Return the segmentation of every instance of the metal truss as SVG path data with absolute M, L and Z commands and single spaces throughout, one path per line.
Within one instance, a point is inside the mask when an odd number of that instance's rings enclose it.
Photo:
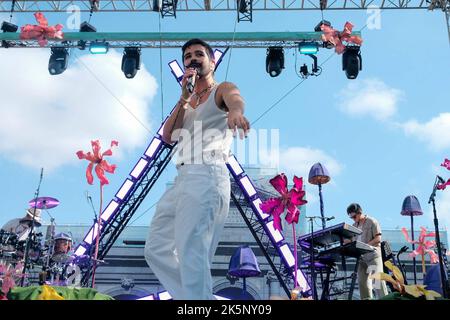
M 56 40 L 50 39 L 48 44 L 43 47 L 50 48 L 56 46 L 61 46 L 69 48 L 81 48 L 80 41 L 83 41 L 88 48 L 90 42 L 101 41 L 107 41 L 110 48 L 120 48 L 137 46 L 143 48 L 179 48 L 188 40 L 192 38 L 200 38 L 208 42 L 212 47 L 219 48 L 225 48 L 229 47 L 240 48 L 266 48 L 270 46 L 277 46 L 287 48 L 296 48 L 301 41 L 317 42 L 319 46 L 323 47 L 322 32 L 252 32 L 230 33 L 226 32 L 222 33 L 116 33 L 86 32 L 77 32 L 71 33 L 69 32 L 64 34 L 64 40 Z M 7 42 L 9 47 L 20 48 L 42 48 L 36 40 L 20 40 L 20 33 L 7 33 L 0 33 L 0 40 Z M 356 31 L 352 34 L 360 36 L 360 32 Z
M 364 10 L 373 7 L 377 7 L 381 9 L 433 9 L 429 6 L 439 6 L 440 4 L 449 0 L 335 0 L 252 0 L 252 10 L 256 11 L 275 10 Z M 72 10 L 73 6 L 77 6 L 81 12 L 89 12 L 91 9 L 91 1 L 87 0 L 44 1 L 42 0 L 22 0 L 15 3 L 15 12 L 64 12 Z M 237 1 L 225 0 L 181 0 L 177 1 L 162 1 L 162 3 L 166 2 L 167 11 L 173 10 L 173 16 L 175 16 L 175 12 L 206 11 L 236 11 L 238 8 Z M 141 12 L 160 11 L 155 4 L 159 1 L 143 0 L 99 0 L 97 12 L 128 12 L 132 11 Z M 0 12 L 10 12 L 12 1 L 6 1 L 0 0 Z
M 245 21 L 252 22 L 253 8 L 253 0 L 236 0 L 238 1 L 237 8 L 237 12 L 238 22 Z

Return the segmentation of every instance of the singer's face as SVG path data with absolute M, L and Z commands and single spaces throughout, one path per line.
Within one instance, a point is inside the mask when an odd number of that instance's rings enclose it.
M 212 62 L 205 48 L 202 45 L 196 44 L 186 48 L 183 59 L 184 59 L 184 64 L 185 68 L 186 68 L 193 63 L 196 63 L 200 65 L 199 72 L 200 75 L 205 75 L 211 68 Z

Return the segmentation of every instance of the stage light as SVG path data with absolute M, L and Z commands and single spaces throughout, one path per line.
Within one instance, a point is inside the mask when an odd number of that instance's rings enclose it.
M 138 70 L 140 70 L 141 60 L 141 49 L 137 47 L 127 47 L 124 49 L 124 53 L 122 59 L 121 69 L 124 73 L 126 78 L 130 79 L 134 77 L 137 73 Z
M 84 239 L 84 243 L 85 242 L 90 245 L 91 245 L 94 239 L 96 239 L 98 232 L 98 223 L 95 223 L 93 227 L 90 230 Z
M 282 257 L 286 263 L 289 267 L 293 267 L 295 264 L 295 259 L 293 254 L 288 244 L 285 244 L 279 247 Z
M 153 138 L 153 139 L 150 144 L 145 153 L 146 156 L 151 159 L 155 154 L 161 145 L 162 144 L 161 140 L 157 138 Z
M 275 243 L 279 243 L 280 241 L 284 240 L 284 238 L 280 231 L 275 229 L 274 226 L 274 221 L 272 220 L 273 221 L 269 221 L 266 225 L 269 232 L 271 236 Z
M 272 77 L 277 77 L 281 72 L 283 68 L 284 70 L 284 51 L 282 47 L 270 47 L 267 49 L 266 64 L 266 72 Z
M 57 75 L 62 73 L 66 70 L 68 63 L 68 49 L 63 47 L 52 47 L 51 50 L 51 55 L 49 59 L 48 69 L 50 74 L 53 75 Z
M 97 31 L 95 27 L 87 22 L 86 21 L 84 22 L 80 25 L 80 30 L 78 31 L 83 32 L 95 32 Z
M 18 30 L 18 26 L 9 22 L 5 21 L 3 21 L 1 26 L 1 30 L 4 32 L 11 32 L 13 33 L 17 31 Z
M 131 172 L 130 175 L 131 176 L 136 180 L 138 180 L 142 174 L 144 170 L 147 166 L 149 162 L 146 160 L 142 158 L 141 158 L 135 166 Z
M 131 180 L 127 179 L 119 190 L 116 195 L 117 198 L 121 200 L 124 200 L 129 193 L 131 189 L 134 184 Z
M 163 292 L 158 293 L 158 296 L 159 300 L 171 300 L 172 298 L 172 297 L 167 291 L 163 291 Z
M 155 298 L 153 294 L 151 294 L 151 295 L 136 299 L 137 300 L 155 300 Z
M 76 256 L 81 256 L 88 250 L 85 247 L 80 245 L 75 251 L 74 254 Z
M 248 176 L 245 176 L 239 180 L 240 184 L 243 188 L 245 192 L 249 198 L 253 197 L 256 193 L 256 191 Z
M 168 116 L 161 125 L 158 131 L 158 135 L 162 137 L 163 135 L 164 126 L 167 121 L 167 119 L 170 117 Z
M 221 62 L 224 54 L 225 53 L 220 50 L 216 49 L 215 48 L 214 53 L 215 65 L 215 69 L 217 69 L 217 68 Z
M 303 272 L 299 269 L 297 269 L 297 280 L 296 278 L 297 286 L 298 286 L 303 289 L 302 292 L 306 292 L 310 290 L 311 288 Z M 292 273 L 292 276 L 295 282 L 295 269 Z
M 112 200 L 107 207 L 106 207 L 101 216 L 101 219 L 106 222 L 107 221 L 108 221 L 110 217 L 114 214 L 119 205 L 120 204 L 113 200 Z
M 360 52 L 360 47 L 356 46 L 348 46 L 343 54 L 342 59 L 342 66 L 348 79 L 356 79 L 360 70 L 362 70 L 362 58 Z
M 233 175 L 236 177 L 243 173 L 243 169 L 233 154 L 228 159 L 227 165 L 231 170 Z
M 318 51 L 318 47 L 317 43 L 313 42 L 302 42 L 300 43 L 299 44 L 299 50 L 301 54 L 309 55 L 312 54 L 316 54 Z
M 109 45 L 107 42 L 103 41 L 94 41 L 96 42 L 91 42 L 89 49 L 92 54 L 106 54 L 108 51 Z
M 266 213 L 265 213 L 260 209 L 260 205 L 262 202 L 263 201 L 259 198 L 258 198 L 253 201 L 252 200 L 252 205 L 254 209 L 258 214 L 260 216 L 261 220 L 263 220 L 267 219 L 270 215 Z
M 182 69 L 177 60 L 174 60 L 168 63 L 168 64 L 171 71 L 174 76 L 179 84 L 180 84 L 181 87 L 182 78 L 184 74 L 183 70 Z

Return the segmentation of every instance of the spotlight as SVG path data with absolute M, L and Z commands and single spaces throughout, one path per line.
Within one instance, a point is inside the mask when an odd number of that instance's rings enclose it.
M 284 51 L 282 47 L 270 47 L 267 49 L 266 64 L 266 72 L 272 77 L 277 77 L 281 72 L 283 68 L 284 70 Z
M 97 31 L 95 27 L 87 22 L 85 20 L 80 26 L 80 32 L 95 32 Z M 78 46 L 80 50 L 85 50 L 86 46 L 86 41 L 84 40 L 79 40 L 78 42 Z
M 18 26 L 6 21 L 3 21 L 1 26 L 1 30 L 4 32 L 16 32 L 18 30 Z
M 129 79 L 134 78 L 134 77 L 139 69 L 140 71 L 140 66 L 141 58 L 140 60 L 141 49 L 137 47 L 128 47 L 124 49 L 124 54 L 122 60 L 121 70 L 124 72 L 125 76 Z
M 316 54 L 318 51 L 318 45 L 314 42 L 303 42 L 299 43 L 299 50 L 301 54 L 309 55 L 310 54 Z
M 107 42 L 103 41 L 94 41 L 96 42 L 91 42 L 89 49 L 92 54 L 106 54 L 108 51 L 109 44 Z
M 84 22 L 80 25 L 80 32 L 95 32 L 97 31 L 95 27 L 87 22 L 86 21 Z
M 48 69 L 50 74 L 53 75 L 57 75 L 62 73 L 66 70 L 68 63 L 68 49 L 63 47 L 52 47 L 51 50 L 51 55 L 49 60 Z
M 314 31 L 318 32 L 322 32 L 321 27 L 323 25 L 325 25 L 331 27 L 331 23 L 329 21 L 325 20 L 321 20 L 316 26 L 314 29 Z
M 362 58 L 360 52 L 360 47 L 356 46 L 348 46 L 350 47 L 346 47 L 346 49 L 342 57 L 342 65 L 346 75 L 348 79 L 354 79 L 358 76 L 359 70 L 362 70 Z

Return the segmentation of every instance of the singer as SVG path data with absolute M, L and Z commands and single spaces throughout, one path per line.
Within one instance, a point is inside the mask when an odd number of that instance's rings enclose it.
M 381 236 L 382 234 L 380 225 L 377 220 L 363 213 L 361 206 L 357 203 L 353 203 L 348 206 L 347 211 L 348 216 L 354 221 L 353 227 L 354 226 L 362 230 L 362 234 L 358 236 L 356 240 L 366 243 L 374 247 L 375 251 L 367 253 L 361 256 L 358 267 L 358 282 L 361 300 L 373 298 L 372 285 L 372 280 L 368 279 L 368 276 L 373 273 L 383 272 L 383 264 L 381 252 Z M 388 294 L 385 281 L 380 281 L 375 283 L 375 290 L 379 298 L 386 296 Z
M 174 299 L 195 300 L 213 300 L 212 288 L 211 263 L 229 210 L 230 194 L 230 180 L 228 170 L 225 164 L 228 158 L 233 136 L 238 131 L 242 140 L 250 128 L 249 122 L 244 116 L 244 100 L 235 84 L 228 82 L 216 83 L 214 78 L 215 62 L 212 48 L 205 42 L 199 39 L 191 39 L 182 46 L 182 56 L 185 72 L 182 81 L 181 96 L 163 129 L 163 140 L 167 143 L 178 142 L 177 175 L 174 185 L 166 191 L 158 203 L 150 228 L 145 247 L 145 259 L 158 279 Z

